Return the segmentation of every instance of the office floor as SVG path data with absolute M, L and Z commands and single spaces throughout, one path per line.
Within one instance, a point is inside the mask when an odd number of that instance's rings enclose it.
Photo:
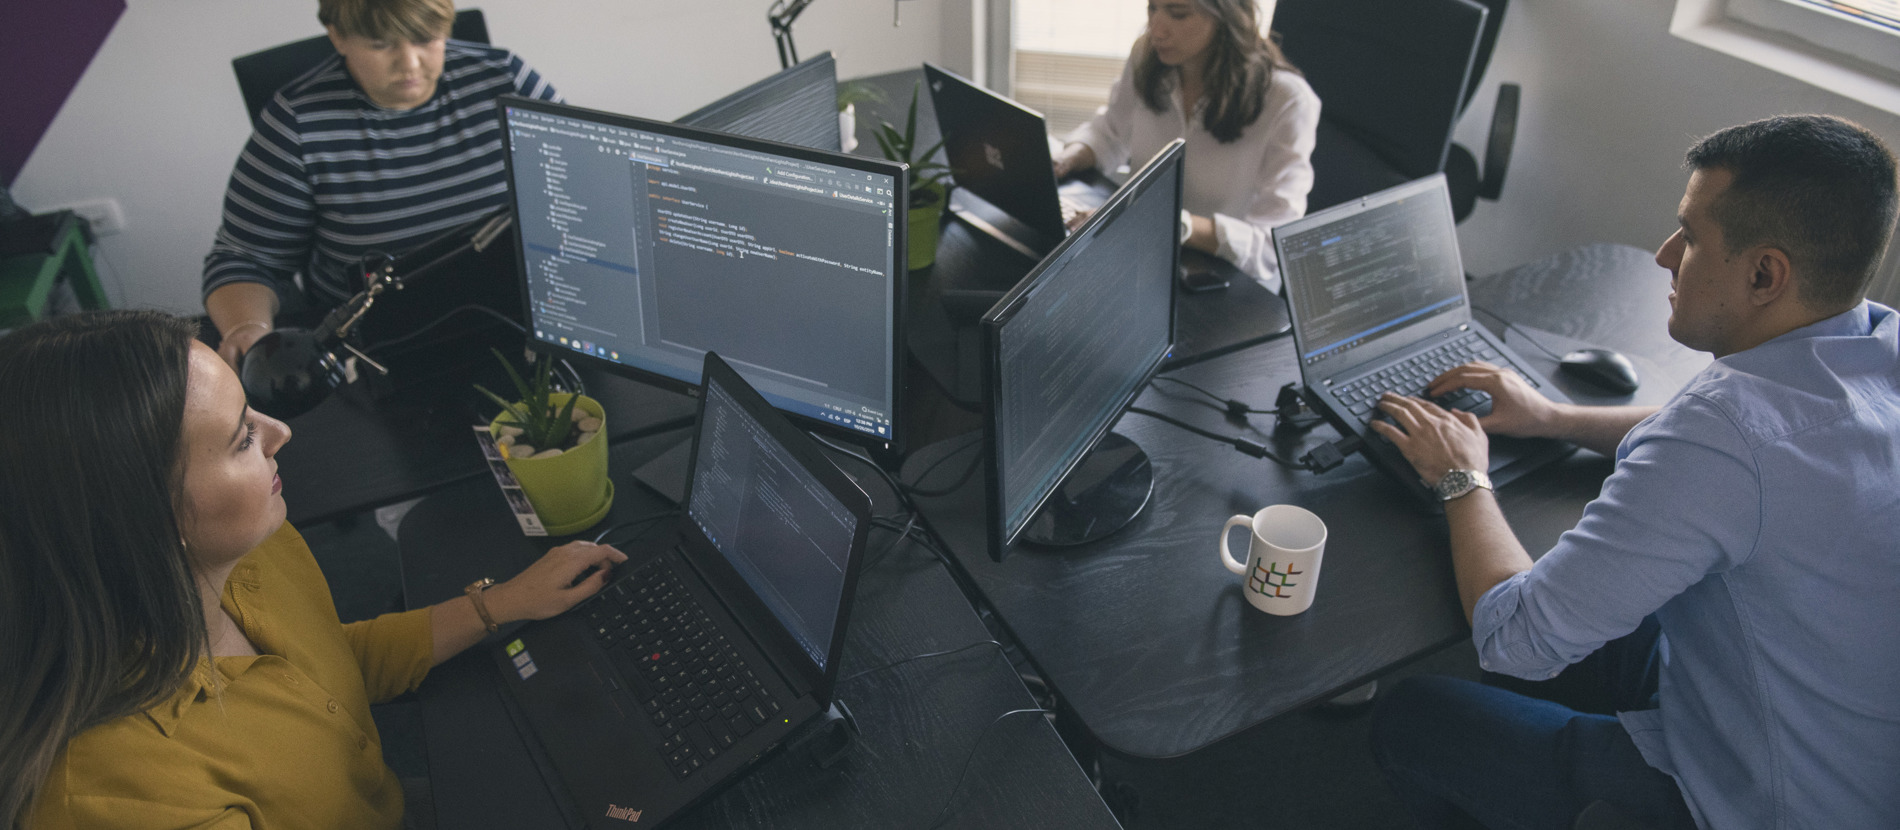
M 1105 760 L 1100 771 L 1113 783 L 1106 798 L 1129 830 L 1168 828 L 1363 828 L 1373 830 L 1408 828 L 1412 826 L 1383 783 L 1367 749 L 1368 709 L 1343 712 L 1309 710 L 1284 717 L 1188 757 L 1163 763 Z M 306 528 L 303 532 L 328 580 L 341 618 L 346 623 L 400 608 L 400 578 L 396 543 L 367 515 Z M 420 719 L 416 704 L 399 702 L 377 707 L 376 716 L 388 763 L 402 777 L 427 774 Z M 1477 678 L 1476 658 L 1468 642 L 1416 663 L 1389 680 L 1421 672 Z

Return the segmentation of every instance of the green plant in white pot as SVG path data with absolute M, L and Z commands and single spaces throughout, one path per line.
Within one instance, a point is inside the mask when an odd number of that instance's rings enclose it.
M 914 89 L 904 129 L 900 131 L 889 122 L 881 122 L 873 134 L 886 159 L 910 165 L 907 224 L 908 244 L 907 266 L 911 269 L 928 268 L 933 264 L 940 239 L 942 218 L 948 201 L 948 188 L 945 183 L 951 171 L 947 165 L 931 160 L 942 146 L 941 141 L 919 153 L 916 144 L 917 111 L 921 90 L 921 81 Z
M 599 522 L 611 509 L 614 493 L 607 471 L 607 440 L 603 437 L 605 413 L 598 402 L 586 396 L 554 391 L 552 384 L 552 358 L 545 354 L 538 357 L 529 383 L 499 351 L 492 350 L 515 386 L 520 398 L 512 403 L 477 383 L 474 388 L 503 408 L 488 427 L 501 449 L 506 463 L 535 510 L 541 522 L 552 536 L 577 533 Z

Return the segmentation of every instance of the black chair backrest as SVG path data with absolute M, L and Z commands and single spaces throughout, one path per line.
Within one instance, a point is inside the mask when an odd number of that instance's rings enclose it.
M 1349 133 L 1408 178 L 1421 177 L 1442 170 L 1456 121 L 1462 111 L 1487 14 L 1486 8 L 1473 0 L 1278 0 L 1273 27 L 1282 34 L 1285 54 L 1299 68 L 1322 102 L 1322 118 Z
M 1465 98 L 1461 110 L 1468 107 L 1474 98 L 1493 55 L 1509 0 L 1476 0 L 1488 10 L 1467 86 Z
M 246 107 L 255 128 L 259 123 L 262 111 L 276 92 L 336 52 L 325 35 L 285 44 L 235 58 L 232 63 Z M 484 16 L 480 9 L 468 9 L 458 12 L 453 23 L 450 38 L 458 40 L 486 44 L 490 43 Z

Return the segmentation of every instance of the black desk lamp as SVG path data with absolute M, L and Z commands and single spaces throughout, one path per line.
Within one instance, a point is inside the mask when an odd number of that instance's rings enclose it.
M 378 254 L 365 259 L 366 288 L 330 312 L 314 329 L 281 328 L 263 335 L 239 360 L 239 375 L 250 406 L 278 420 L 292 418 L 316 407 L 347 380 L 344 351 L 386 376 L 389 371 L 356 347 L 348 337 L 385 291 L 398 290 L 466 250 L 483 251 L 512 224 L 513 214 L 505 209 L 495 214 L 449 231 L 426 242 L 399 258 Z

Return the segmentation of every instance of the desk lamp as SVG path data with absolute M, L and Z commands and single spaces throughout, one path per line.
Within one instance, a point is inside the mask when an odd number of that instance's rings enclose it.
M 768 11 L 768 20 L 772 28 L 783 70 L 788 69 L 799 62 L 791 31 L 792 24 L 797 18 L 815 0 L 775 0 Z M 900 26 L 900 0 L 893 0 L 893 27 Z
M 374 253 L 363 261 L 367 287 L 331 311 L 314 329 L 287 328 L 274 330 L 260 338 L 239 360 L 239 375 L 250 406 L 278 420 L 296 417 L 318 406 L 336 388 L 353 379 L 344 362 L 351 355 L 385 376 L 389 371 L 351 343 L 348 337 L 385 291 L 398 290 L 466 250 L 483 251 L 513 223 L 512 212 L 505 210 L 437 236 L 399 258 Z

